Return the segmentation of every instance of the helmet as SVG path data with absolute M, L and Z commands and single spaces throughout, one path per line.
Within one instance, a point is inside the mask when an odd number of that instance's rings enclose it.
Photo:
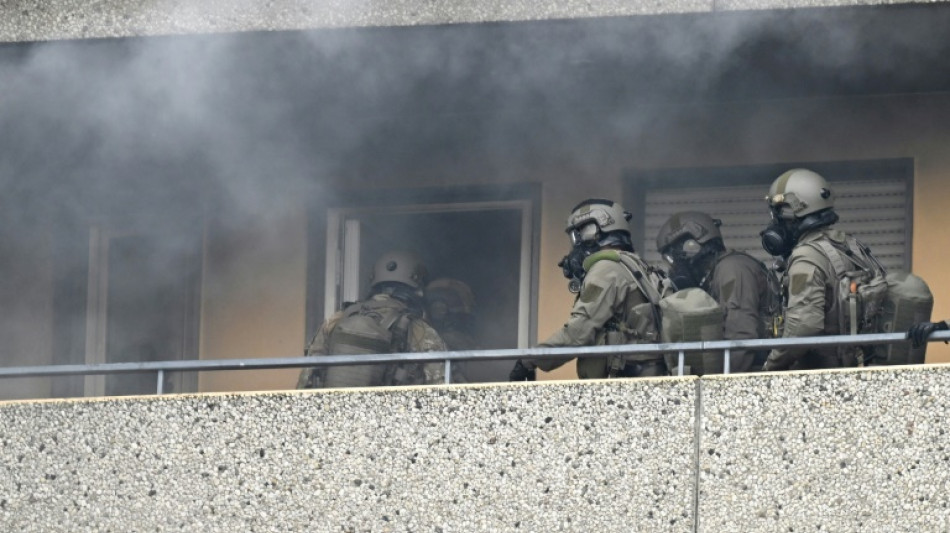
M 571 236 L 572 244 L 577 244 L 581 242 L 598 240 L 602 234 L 617 232 L 624 232 L 627 236 L 631 234 L 627 223 L 632 216 L 629 212 L 624 211 L 621 205 L 609 200 L 601 199 L 589 199 L 583 201 L 573 208 L 567 220 L 566 232 Z
M 657 250 L 662 253 L 671 245 L 685 238 L 684 251 L 688 247 L 695 248 L 697 253 L 703 244 L 718 239 L 722 239 L 720 228 L 721 220 L 715 219 L 703 212 L 689 211 L 674 214 L 663 224 L 658 232 L 656 239 Z
M 376 262 L 371 280 L 372 286 L 388 282 L 395 282 L 404 284 L 421 291 L 427 279 L 427 272 L 420 259 L 412 252 L 396 250 L 383 253 Z
M 774 181 L 766 198 L 771 208 L 782 218 L 803 218 L 811 214 L 834 207 L 834 196 L 827 181 L 817 173 L 806 169 L 797 168 L 785 172 Z
M 470 287 L 465 283 L 457 279 L 445 278 L 439 278 L 429 283 L 425 288 L 425 297 L 427 302 L 430 306 L 437 302 L 445 306 L 446 312 L 450 313 L 465 314 L 471 314 L 475 306 L 475 300 L 474 295 Z
M 772 223 L 760 233 L 763 248 L 772 255 L 787 258 L 803 234 L 836 223 L 839 217 L 834 210 L 834 197 L 827 181 L 817 173 L 804 169 L 793 169 L 784 173 L 774 181 L 766 198 L 771 212 Z

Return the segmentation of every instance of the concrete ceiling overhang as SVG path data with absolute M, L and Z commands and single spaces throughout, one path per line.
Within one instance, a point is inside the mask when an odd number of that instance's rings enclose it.
M 159 2 L 148 0 L 8 0 L 0 3 L 0 41 L 41 41 L 65 39 L 218 33 L 227 32 L 406 26 L 569 19 L 686 13 L 710 13 L 743 10 L 778 10 L 802 8 L 886 5 L 912 3 L 890 0 L 597 0 L 523 0 L 515 2 L 504 0 L 460 1 L 402 0 L 166 0 Z

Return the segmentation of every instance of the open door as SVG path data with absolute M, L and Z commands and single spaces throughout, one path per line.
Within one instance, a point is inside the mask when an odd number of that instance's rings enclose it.
M 325 316 L 329 316 L 347 302 L 365 297 L 374 262 L 379 255 L 391 249 L 407 249 L 419 254 L 433 279 L 443 276 L 458 279 L 471 286 L 476 298 L 476 340 L 480 349 L 528 347 L 533 313 L 531 300 L 533 248 L 532 211 L 530 200 L 361 208 L 341 208 L 328 210 Z M 461 364 L 467 379 L 473 382 L 505 381 L 511 366 L 510 360 Z
M 119 231 L 93 227 L 90 238 L 89 291 L 87 301 L 87 332 L 86 363 L 146 362 L 197 358 L 198 300 L 200 265 L 200 238 L 192 236 L 184 237 L 145 231 Z M 155 372 L 86 376 L 85 395 L 100 396 L 155 394 L 158 377 Z M 164 392 L 188 392 L 196 390 L 197 383 L 195 373 L 170 373 L 165 376 Z

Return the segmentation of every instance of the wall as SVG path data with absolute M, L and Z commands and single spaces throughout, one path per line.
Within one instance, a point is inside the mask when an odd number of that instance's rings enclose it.
M 0 240 L 0 270 L 3 274 L 0 278 L 0 307 L 3 311 L 3 318 L 0 322 L 0 366 L 28 366 L 53 364 L 53 271 L 50 235 L 41 229 L 6 222 Z M 0 379 L 0 399 L 47 397 L 51 391 L 50 378 Z
M 0 530 L 7 531 L 430 531 L 599 531 L 690 532 L 693 519 L 695 382 L 687 378 L 637 382 L 569 383 L 544 387 L 518 385 L 200 396 L 0 404 L 0 452 L 8 459 L 0 463 Z
M 205 256 L 202 289 L 200 359 L 233 359 L 240 358 L 293 357 L 303 354 L 306 333 L 304 327 L 306 292 L 306 216 L 301 207 L 288 200 L 283 212 L 274 214 L 250 214 L 236 219 L 226 218 L 210 223 L 206 232 Z M 295 387 L 297 372 L 292 370 L 268 370 L 257 372 L 206 372 L 199 375 L 199 391 L 288 389 Z
M 90 400 L 0 403 L 0 487 L 0 529 L 7 531 L 231 531 L 641 531 L 645 532 L 796 531 L 946 531 L 950 525 L 950 439 L 943 417 L 950 405 L 950 367 L 931 366 L 735 376 L 335 391 L 179 396 Z
M 950 526 L 950 439 L 943 421 L 949 403 L 944 393 L 950 382 L 950 368 L 933 366 L 899 369 L 768 374 L 744 378 L 702 379 L 702 428 L 698 445 L 700 478 L 699 531 L 856 531 L 947 531 Z

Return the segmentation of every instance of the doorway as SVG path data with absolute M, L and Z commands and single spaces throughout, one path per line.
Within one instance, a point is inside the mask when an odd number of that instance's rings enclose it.
M 417 253 L 426 266 L 431 279 L 446 277 L 461 280 L 471 287 L 476 299 L 474 333 L 479 350 L 529 347 L 534 312 L 531 303 L 533 281 L 534 240 L 532 203 L 527 200 L 504 201 L 328 209 L 325 317 L 340 309 L 343 302 L 354 301 L 366 296 L 374 263 L 380 254 L 393 249 L 405 249 Z M 467 380 L 473 382 L 506 381 L 512 361 L 460 362 Z

